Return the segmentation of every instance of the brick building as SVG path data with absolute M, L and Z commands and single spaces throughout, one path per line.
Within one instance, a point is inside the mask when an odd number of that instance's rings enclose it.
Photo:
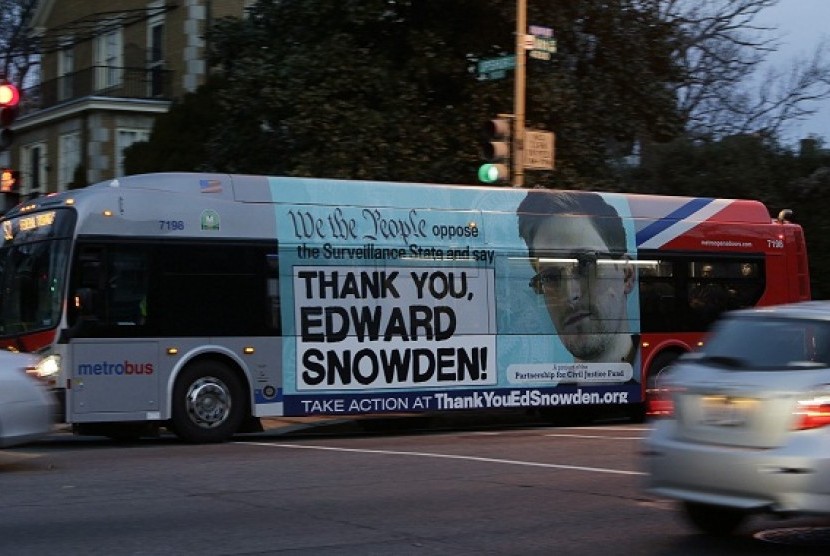
M 205 31 L 213 20 L 225 16 L 244 16 L 244 9 L 254 0 L 42 0 L 29 23 L 32 33 L 38 37 L 41 60 L 40 77 L 37 83 L 23 89 L 20 115 L 13 125 L 15 140 L 9 151 L 9 165 L 20 170 L 21 182 L 20 194 L 23 198 L 67 189 L 123 175 L 123 150 L 131 144 L 148 139 L 156 116 L 167 111 L 173 101 L 202 84 L 207 75 Z

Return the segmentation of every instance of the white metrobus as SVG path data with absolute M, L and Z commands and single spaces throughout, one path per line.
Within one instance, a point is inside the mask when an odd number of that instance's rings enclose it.
M 702 330 L 701 325 L 647 337 L 641 326 L 639 271 L 668 272 L 675 287 L 686 283 L 704 259 L 735 269 L 749 261 L 762 272 L 746 286 L 761 287 L 753 302 L 773 302 L 805 295 L 803 275 L 784 293 L 763 297 L 765 278 L 795 267 L 790 249 L 766 241 L 792 236 L 804 248 L 798 226 L 772 221 L 761 203 L 576 192 L 569 195 L 599 202 L 600 212 L 554 216 L 560 222 L 615 221 L 624 233 L 618 243 L 604 236 L 601 246 L 565 234 L 539 246 L 521 220 L 529 215 L 550 218 L 531 198 L 544 201 L 562 192 L 478 187 L 236 175 L 171 173 L 131 176 L 36 199 L 15 207 L 0 220 L 0 346 L 42 355 L 36 374 L 49 382 L 61 401 L 61 418 L 81 434 L 137 436 L 148 428 L 164 426 L 191 443 L 223 441 L 238 431 L 253 430 L 260 417 L 449 411 L 454 409 L 547 408 L 611 405 L 641 413 L 650 363 L 689 349 Z M 579 319 L 598 318 L 602 323 L 565 333 L 557 325 L 557 289 L 574 279 L 587 299 Z M 631 345 L 624 357 L 589 357 L 575 347 L 582 334 L 604 344 Z M 713 230 L 691 247 L 681 245 L 692 229 Z M 617 288 L 602 268 L 622 266 L 623 286 Z M 619 302 L 621 309 L 603 316 L 600 295 Z

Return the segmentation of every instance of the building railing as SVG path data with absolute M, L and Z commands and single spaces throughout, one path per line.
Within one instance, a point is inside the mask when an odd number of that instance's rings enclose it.
M 172 70 L 105 66 L 94 66 L 49 80 L 23 90 L 20 104 L 22 116 L 72 101 L 93 96 L 102 97 L 165 100 L 172 100 Z

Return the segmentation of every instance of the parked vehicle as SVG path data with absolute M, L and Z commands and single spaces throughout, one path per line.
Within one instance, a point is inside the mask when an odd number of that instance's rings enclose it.
M 667 382 L 675 410 L 672 417 L 658 421 L 645 443 L 648 489 L 653 494 L 678 500 L 693 525 L 710 534 L 731 534 L 750 514 L 764 512 L 783 514 L 830 514 L 830 301 L 812 301 L 727 313 L 715 326 L 700 351 L 683 356 L 669 372 Z
M 49 433 L 53 428 L 56 409 L 54 399 L 43 382 L 28 373 L 27 370 L 32 369 L 37 360 L 32 356 L 4 351 L 0 351 L 0 449 L 33 441 Z

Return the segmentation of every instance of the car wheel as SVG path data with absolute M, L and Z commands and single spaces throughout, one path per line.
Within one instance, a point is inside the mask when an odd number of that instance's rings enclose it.
M 244 390 L 239 378 L 227 365 L 213 361 L 201 361 L 192 364 L 185 368 L 177 379 L 174 389 L 172 405 L 172 423 L 174 432 L 184 441 L 195 443 L 209 443 L 226 441 L 238 430 L 247 413 L 247 404 L 244 399 Z
M 748 514 L 744 511 L 715 505 L 691 502 L 684 502 L 683 505 L 685 513 L 689 520 L 695 527 L 701 531 L 711 535 L 723 536 L 728 535 L 735 531 L 746 519 Z

